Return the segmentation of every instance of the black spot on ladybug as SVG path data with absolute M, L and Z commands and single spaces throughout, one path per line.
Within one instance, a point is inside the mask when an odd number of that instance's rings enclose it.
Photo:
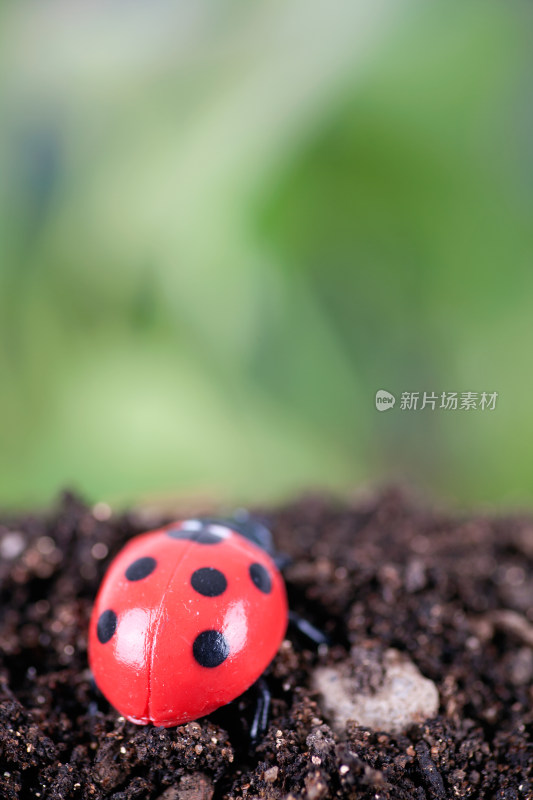
M 272 588 L 272 582 L 269 574 L 265 567 L 258 563 L 252 563 L 249 568 L 249 574 L 254 585 L 262 592 L 266 594 L 270 593 Z
M 226 538 L 223 534 L 211 529 L 210 526 L 198 520 L 191 520 L 186 522 L 179 528 L 166 530 L 167 535 L 174 539 L 184 539 L 196 542 L 202 544 L 216 544 L 222 542 Z
M 215 630 L 206 630 L 199 634 L 196 638 L 193 644 L 193 654 L 195 659 L 200 666 L 211 668 L 216 667 L 223 663 L 228 656 L 230 651 L 229 645 L 223 634 Z
M 125 577 L 130 581 L 138 581 L 148 576 L 153 572 L 157 565 L 156 561 L 153 557 L 147 556 L 134 560 L 128 567 L 125 572 Z
M 200 594 L 207 597 L 215 597 L 220 595 L 227 589 L 227 581 L 223 573 L 215 568 L 209 567 L 204 567 L 194 571 L 191 577 L 191 584 L 194 590 Z
M 113 636 L 116 630 L 117 624 L 117 614 L 112 610 L 107 608 L 100 616 L 97 623 L 97 636 L 99 641 L 103 644 L 107 643 Z

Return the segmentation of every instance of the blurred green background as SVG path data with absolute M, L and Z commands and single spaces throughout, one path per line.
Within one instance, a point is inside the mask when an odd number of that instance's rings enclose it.
M 68 2 L 19 0 L 0 9 L 0 505 L 4 507 L 47 505 L 65 485 L 118 505 L 197 494 L 224 503 L 273 501 L 318 487 L 343 492 L 392 480 L 411 483 L 433 496 L 464 505 L 527 505 L 532 503 L 533 179 L 531 78 L 533 63 L 533 11 L 527 2 L 355 2 L 351 0 L 245 3 L 237 0 Z M 400 410 L 402 391 L 499 392 L 495 411 Z M 375 391 L 383 388 L 397 395 L 396 407 L 382 414 L 375 409 Z

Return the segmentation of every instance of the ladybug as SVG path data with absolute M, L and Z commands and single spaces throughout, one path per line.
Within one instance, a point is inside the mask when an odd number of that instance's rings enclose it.
M 96 684 L 107 699 L 123 716 L 134 723 L 170 727 L 199 718 L 232 701 L 257 681 L 274 657 L 285 635 L 288 622 L 288 605 L 284 582 L 276 564 L 269 530 L 247 517 L 241 520 L 190 519 L 133 537 L 112 561 L 97 595 L 89 628 L 89 661 Z

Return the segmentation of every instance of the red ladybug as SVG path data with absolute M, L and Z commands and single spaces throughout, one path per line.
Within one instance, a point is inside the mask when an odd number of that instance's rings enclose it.
M 89 661 L 97 685 L 108 700 L 123 716 L 135 723 L 174 726 L 210 713 L 239 696 L 257 680 L 276 654 L 287 628 L 288 608 L 284 582 L 273 560 L 256 534 L 234 522 L 193 519 L 137 536 L 127 543 L 110 565 L 99 591 L 92 614 L 89 633 Z

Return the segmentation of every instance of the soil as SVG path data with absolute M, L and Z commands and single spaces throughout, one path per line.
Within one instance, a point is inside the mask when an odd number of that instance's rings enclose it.
M 108 563 L 130 536 L 168 520 L 137 513 L 109 517 L 104 506 L 88 507 L 75 496 L 64 494 L 55 513 L 7 519 L 0 526 L 0 587 L 2 595 L 0 635 L 0 798 L 152 800 L 205 800 L 237 797 L 288 798 L 436 798 L 503 798 L 511 800 L 533 797 L 533 577 L 533 518 L 526 515 L 502 518 L 483 516 L 456 517 L 430 511 L 398 491 L 392 490 L 352 503 L 312 496 L 279 510 L 263 512 L 277 543 L 292 559 L 285 573 L 291 607 L 329 634 L 333 645 L 318 652 L 291 631 L 266 675 L 274 699 L 268 731 L 255 749 L 250 749 L 248 733 L 255 700 L 253 691 L 207 718 L 175 728 L 140 727 L 125 721 L 110 707 L 94 685 L 87 664 L 87 630 L 93 599 Z M 361 727 L 351 720 L 339 729 L 326 717 L 321 697 L 313 690 L 315 670 L 325 667 L 348 669 L 359 692 L 376 693 L 386 654 L 392 648 L 407 658 L 438 688 L 438 713 L 394 733 Z

